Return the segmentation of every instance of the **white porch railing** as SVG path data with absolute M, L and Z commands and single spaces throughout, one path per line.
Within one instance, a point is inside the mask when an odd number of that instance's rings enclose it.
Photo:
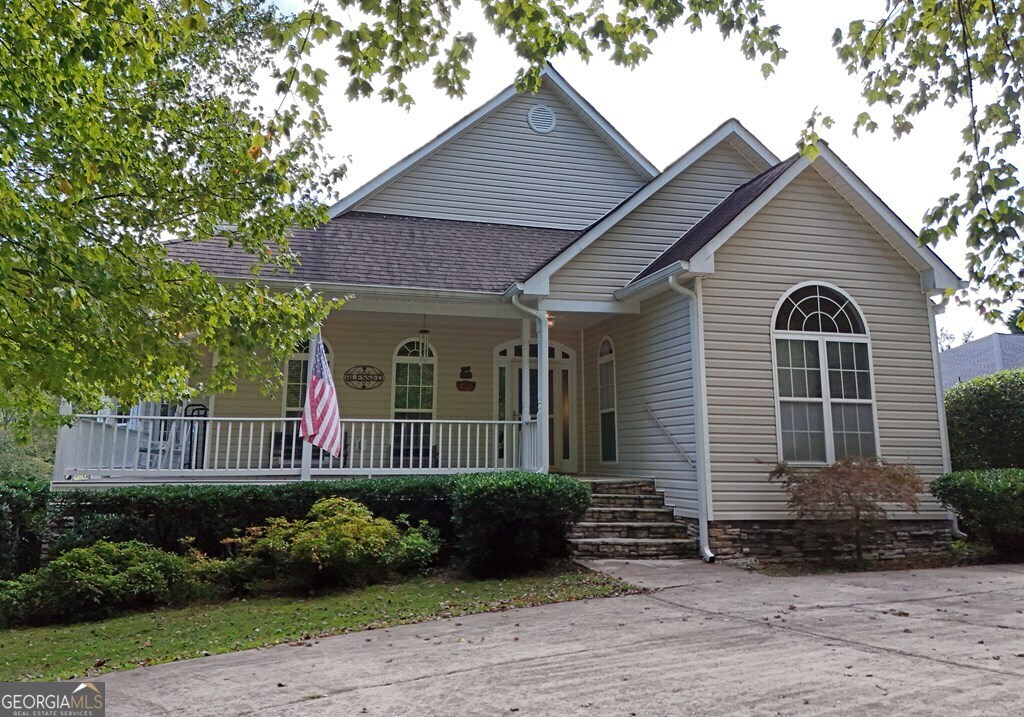
M 208 479 L 248 480 L 263 479 L 291 480 L 363 475 L 455 473 L 475 471 L 533 469 L 537 463 L 535 453 L 535 421 L 524 425 L 516 421 L 350 419 L 342 420 L 343 452 L 340 459 L 313 447 L 310 475 L 302 475 L 303 442 L 299 435 L 299 418 L 252 418 L 157 416 L 120 417 L 106 415 L 78 414 L 73 425 L 59 432 L 54 478 L 55 485 L 77 480 L 132 482 L 138 481 L 179 482 Z

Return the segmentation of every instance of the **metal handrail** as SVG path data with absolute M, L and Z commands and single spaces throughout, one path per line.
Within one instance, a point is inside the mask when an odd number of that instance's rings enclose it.
M 693 470 L 697 470 L 695 463 L 686 452 L 682 446 L 670 432 L 664 424 L 646 402 L 643 406 L 650 415 L 665 434 L 672 442 Z

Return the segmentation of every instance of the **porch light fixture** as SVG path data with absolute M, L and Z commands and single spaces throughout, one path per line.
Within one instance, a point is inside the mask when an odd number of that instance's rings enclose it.
M 423 323 L 422 327 L 419 331 L 419 344 L 418 348 L 419 358 L 421 365 L 425 362 L 429 354 L 429 330 L 426 326 L 426 318 L 423 314 Z

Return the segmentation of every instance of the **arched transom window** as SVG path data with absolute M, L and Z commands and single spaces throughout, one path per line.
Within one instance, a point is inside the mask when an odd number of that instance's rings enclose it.
M 617 462 L 616 378 L 614 346 L 609 338 L 604 338 L 600 345 L 598 353 L 598 382 L 599 396 L 601 461 L 607 463 Z
M 780 458 L 786 462 L 814 464 L 831 463 L 844 458 L 877 456 L 878 448 L 869 339 L 862 314 L 852 300 L 835 288 L 818 283 L 795 287 L 781 300 L 776 310 L 773 330 L 776 370 L 777 409 Z
M 298 417 L 302 415 L 305 403 L 308 372 L 309 342 L 305 342 L 296 347 L 295 351 L 287 361 L 285 371 L 285 393 L 283 411 L 285 417 Z M 333 364 L 333 355 L 329 344 L 324 340 L 324 348 L 329 364 Z

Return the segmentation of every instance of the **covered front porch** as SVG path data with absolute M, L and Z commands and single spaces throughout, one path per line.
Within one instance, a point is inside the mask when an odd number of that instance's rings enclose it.
M 551 315 L 502 303 L 417 302 L 360 298 L 330 316 L 321 328 L 339 399 L 344 439 L 340 458 L 307 445 L 298 434 L 308 375 L 308 356 L 303 346 L 283 365 L 283 387 L 268 395 L 255 383 L 242 382 L 229 394 L 196 397 L 186 404 L 148 403 L 126 409 L 76 415 L 71 426 L 60 430 L 53 480 L 54 488 L 146 483 L 278 482 L 360 476 L 478 472 L 506 470 L 581 472 L 585 441 L 583 373 L 577 365 L 583 325 L 600 318 L 582 314 Z

